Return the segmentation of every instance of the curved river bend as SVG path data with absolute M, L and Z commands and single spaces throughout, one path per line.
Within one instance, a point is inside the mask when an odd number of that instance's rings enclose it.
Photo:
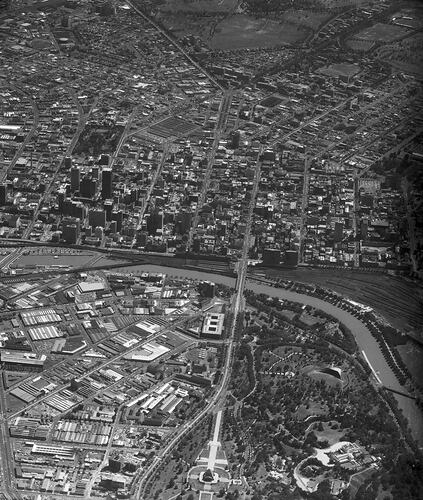
M 289 300 L 312 306 L 329 314 L 338 320 L 352 331 L 360 351 L 364 351 L 371 365 L 385 386 L 402 392 L 406 392 L 385 360 L 376 341 L 367 328 L 359 319 L 347 312 L 333 305 L 318 298 L 301 294 L 280 288 L 259 284 L 247 279 L 245 288 L 257 293 L 261 293 L 271 296 Z M 121 269 L 118 271 L 127 273 L 150 272 L 163 273 L 180 278 L 199 280 L 206 280 L 225 285 L 235 288 L 235 278 L 221 275 L 198 271 L 178 268 L 150 265 L 140 265 Z M 423 416 L 413 399 L 394 394 L 399 406 L 408 420 L 414 438 L 418 441 L 419 445 L 423 448 Z

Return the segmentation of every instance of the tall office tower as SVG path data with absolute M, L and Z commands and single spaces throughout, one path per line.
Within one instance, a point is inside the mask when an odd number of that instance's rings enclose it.
M 80 183 L 80 189 L 79 189 L 81 197 L 88 198 L 92 198 L 95 196 L 97 188 L 97 182 L 89 176 L 87 175 L 85 176 L 84 176 Z
M 75 218 L 67 218 L 62 220 L 62 239 L 66 242 L 72 244 L 76 244 L 80 234 L 80 220 Z
M 147 226 L 148 234 L 151 235 L 155 235 L 157 231 L 158 230 L 163 228 L 163 211 L 161 211 L 157 208 L 154 208 L 150 214 L 148 214 L 147 222 Z
M 104 210 L 100 209 L 91 209 L 88 216 L 89 218 L 89 224 L 93 227 L 100 227 L 100 226 L 104 228 L 106 225 L 106 213 Z
M 112 170 L 107 168 L 108 169 L 103 169 L 102 174 L 102 186 L 101 193 L 102 199 L 108 199 L 112 198 L 112 192 L 113 188 L 112 183 Z
M 0 206 L 2 206 L 6 205 L 7 197 L 7 185 L 5 184 L 0 184 Z
M 188 233 L 191 225 L 192 217 L 192 213 L 187 211 L 180 211 L 176 216 L 176 222 L 175 229 L 177 233 L 178 234 L 183 235 Z
M 66 198 L 66 188 L 62 186 L 58 191 L 57 195 L 58 205 L 58 209 L 60 214 L 63 214 L 64 206 L 64 202 Z
M 113 205 L 113 200 L 105 200 L 104 203 L 104 210 L 106 215 L 106 219 L 107 221 L 111 221 L 112 219 L 112 214 L 114 203 Z
M 342 241 L 343 237 L 343 233 L 344 227 L 343 223 L 337 222 L 335 223 L 334 236 L 334 240 L 335 242 L 339 242 Z
M 74 192 L 79 191 L 80 187 L 80 171 L 78 167 L 72 167 L 70 177 L 71 175 L 71 192 Z
M 116 229 L 119 233 L 121 231 L 123 222 L 123 212 L 120 210 L 113 210 L 112 215 L 112 221 L 116 221 Z
M 361 221 L 360 232 L 362 241 L 363 240 L 367 240 L 368 238 L 368 220 L 364 219 Z
M 292 267 L 296 267 L 298 264 L 299 257 L 298 255 L 298 251 L 292 250 L 287 250 L 285 253 L 285 265 Z
M 99 165 L 108 166 L 110 162 L 110 156 L 107 154 L 101 154 L 100 159 L 99 157 L 98 163 Z
M 66 169 L 71 169 L 72 165 L 72 158 L 68 156 L 66 157 L 65 157 L 64 161 L 64 165 Z
M 269 248 L 265 248 L 263 251 L 263 264 L 266 265 L 272 266 L 279 265 L 281 260 L 281 252 L 279 249 Z
M 100 172 L 100 170 L 98 166 L 93 166 L 91 170 L 91 174 L 94 179 L 99 180 Z

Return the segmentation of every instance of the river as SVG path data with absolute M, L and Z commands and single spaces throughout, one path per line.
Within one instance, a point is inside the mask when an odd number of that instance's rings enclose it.
M 256 293 L 262 293 L 273 297 L 277 297 L 312 306 L 329 314 L 338 320 L 352 331 L 360 351 L 364 351 L 370 363 L 385 386 L 403 392 L 407 392 L 399 383 L 395 375 L 385 360 L 376 341 L 367 328 L 358 318 L 339 308 L 318 298 L 266 285 L 258 284 L 247 279 L 246 288 Z M 235 278 L 211 273 L 169 267 L 149 265 L 142 265 L 125 268 L 121 268 L 119 272 L 137 273 L 146 271 L 150 272 L 165 273 L 177 277 L 196 280 L 208 280 L 235 288 Z M 413 399 L 394 394 L 399 406 L 408 420 L 413 436 L 423 448 L 423 416 Z

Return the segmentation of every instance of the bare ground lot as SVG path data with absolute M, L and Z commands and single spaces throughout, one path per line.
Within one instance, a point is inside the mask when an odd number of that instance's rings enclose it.
M 262 48 L 288 44 L 296 44 L 305 39 L 307 35 L 307 31 L 302 29 L 295 25 L 288 23 L 278 24 L 280 23 L 266 19 L 258 19 L 245 15 L 235 15 L 225 19 L 217 25 L 213 36 L 208 43 L 212 49 L 233 49 L 256 48 Z

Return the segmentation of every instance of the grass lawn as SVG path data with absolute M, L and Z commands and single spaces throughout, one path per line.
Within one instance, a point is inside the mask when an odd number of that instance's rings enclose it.
M 273 276 L 278 276 L 283 279 L 308 283 L 313 283 L 340 293 L 344 296 L 370 306 L 380 313 L 395 327 L 402 330 L 414 329 L 421 332 L 423 325 L 423 310 L 421 306 L 423 295 L 421 288 L 413 282 L 400 278 L 384 274 L 359 272 L 354 272 L 346 270 L 330 269 L 299 269 L 293 270 L 266 270 L 266 274 Z
M 373 474 L 374 470 L 373 468 L 369 468 L 371 469 L 366 469 L 360 473 L 354 474 L 351 478 L 350 484 L 351 498 L 354 498 L 355 495 L 360 486 Z
M 313 430 L 319 441 L 327 440 L 330 446 L 338 442 L 343 440 L 343 435 L 344 437 L 345 430 L 335 429 L 331 429 L 330 424 L 332 423 L 322 422 L 323 431 L 315 430 L 318 425 L 316 422 L 314 425 Z
M 354 38 L 362 39 L 372 41 L 390 42 L 406 34 L 408 31 L 407 29 L 399 26 L 388 24 L 378 23 L 374 25 L 361 31 L 354 36 Z
M 14 413 L 23 409 L 27 404 L 19 399 L 12 395 L 8 395 L 8 408 L 10 409 L 10 413 Z
M 340 63 L 338 64 L 334 64 L 325 68 L 321 68 L 318 72 L 326 75 L 335 77 L 340 76 L 350 77 L 356 75 L 360 71 L 360 67 L 355 64 Z
M 368 51 L 374 46 L 375 42 L 367 40 L 364 40 L 352 38 L 346 41 L 346 45 L 350 48 L 355 51 L 362 52 L 366 52 Z
M 292 24 L 286 23 L 282 24 L 266 19 L 255 19 L 246 15 L 234 15 L 224 20 L 217 25 L 214 35 L 208 43 L 212 49 L 229 49 L 262 48 L 275 46 L 285 44 L 296 44 L 302 41 L 306 36 L 306 31 Z
M 326 405 L 323 405 L 319 403 L 315 402 L 310 402 L 307 409 L 305 405 L 300 405 L 295 414 L 296 418 L 300 420 L 304 420 L 306 418 L 310 415 L 326 415 L 327 411 Z
M 396 347 L 401 357 L 415 379 L 423 388 L 423 347 L 419 345 L 413 341 L 409 341 L 404 345 L 400 345 Z
M 186 12 L 227 12 L 233 10 L 237 6 L 238 2 L 237 0 L 166 0 L 159 7 L 160 10 L 166 12 L 175 12 L 179 11 Z
M 283 13 L 283 17 L 282 17 L 284 21 L 303 26 L 316 30 L 323 23 L 330 18 L 330 14 L 326 12 L 320 12 L 309 10 L 288 10 Z

